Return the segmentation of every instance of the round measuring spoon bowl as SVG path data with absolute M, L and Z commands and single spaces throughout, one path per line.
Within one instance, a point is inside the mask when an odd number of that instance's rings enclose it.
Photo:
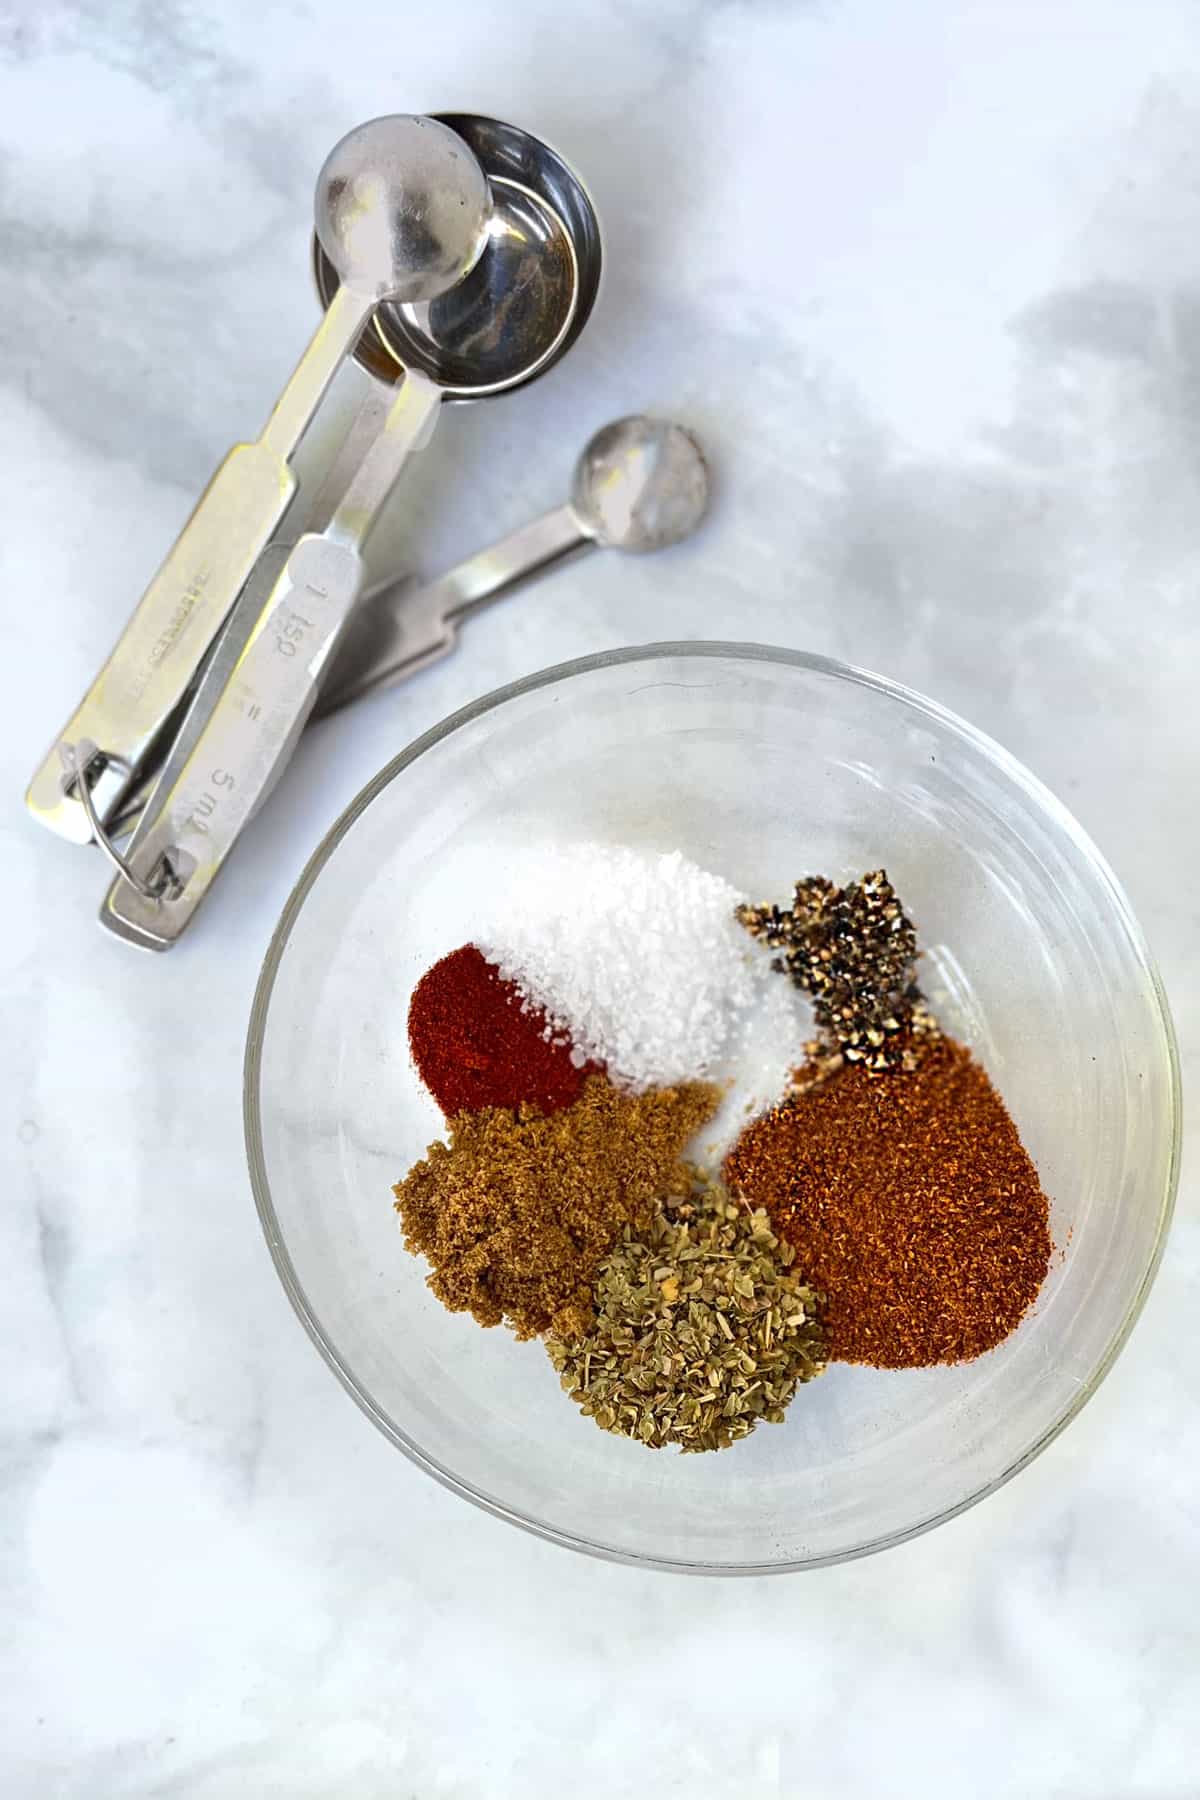
M 474 114 L 439 114 L 437 120 L 459 135 L 482 167 L 492 190 L 494 209 L 484 253 L 460 292 L 449 289 L 440 303 L 385 302 L 355 348 L 356 361 L 376 377 L 389 383 L 402 379 L 404 366 L 418 368 L 437 382 L 447 399 L 462 400 L 509 391 L 551 368 L 577 338 L 592 311 L 600 284 L 602 251 L 599 223 L 587 189 L 562 157 L 536 137 L 501 121 Z M 336 269 L 318 239 L 314 247 L 314 270 L 321 301 L 327 307 L 339 287 Z
M 316 237 L 342 284 L 358 295 L 407 303 L 428 302 L 462 281 L 476 265 L 486 248 L 493 211 L 492 195 L 480 164 L 459 135 L 435 118 L 392 114 L 362 124 L 344 136 L 328 155 L 318 178 L 315 200 Z
M 598 544 L 636 553 L 656 551 L 681 541 L 696 529 L 708 509 L 711 483 L 707 464 L 697 439 L 680 425 L 636 414 L 611 423 L 594 434 L 576 462 L 570 503 L 582 530 Z

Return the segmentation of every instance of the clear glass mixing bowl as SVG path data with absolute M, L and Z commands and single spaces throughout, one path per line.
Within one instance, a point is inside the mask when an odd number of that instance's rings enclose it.
M 823 1564 L 890 1545 L 967 1507 L 1019 1470 L 1078 1412 L 1114 1360 L 1143 1303 L 1163 1245 L 1177 1173 L 1178 1071 L 1166 1002 L 1143 939 L 1115 880 L 1071 816 L 1003 750 L 934 704 L 879 678 L 818 658 L 751 646 L 694 643 L 623 651 L 556 667 L 476 702 L 412 745 L 373 780 L 324 839 L 289 901 L 267 956 L 252 1014 L 246 1062 L 246 1137 L 256 1201 L 281 1280 L 314 1342 L 359 1405 L 403 1452 L 458 1494 L 560 1543 L 634 1562 L 695 1571 L 763 1572 Z M 601 1433 L 564 1397 L 542 1348 L 444 1311 L 425 1288 L 426 1267 L 403 1249 L 389 1190 L 442 1124 L 408 1061 L 404 1018 L 411 985 L 447 944 L 440 918 L 459 877 L 479 883 L 478 849 L 500 822 L 515 837 L 598 838 L 684 853 L 756 896 L 784 896 L 809 871 L 844 879 L 884 863 L 918 923 L 925 949 L 924 982 L 946 1026 L 980 1053 L 1014 1116 L 1050 1196 L 1057 1254 L 1036 1309 L 1000 1349 L 965 1367 L 887 1373 L 837 1366 L 799 1393 L 785 1420 L 720 1454 L 680 1457 Z

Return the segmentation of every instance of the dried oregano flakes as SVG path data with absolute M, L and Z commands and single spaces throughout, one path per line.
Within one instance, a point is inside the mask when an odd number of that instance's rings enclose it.
M 825 1361 L 816 1297 L 792 1268 L 793 1250 L 775 1236 L 765 1212 L 734 1203 L 719 1184 L 698 1174 L 688 1200 L 669 1211 L 660 1207 L 642 1233 L 628 1229 L 601 1267 L 594 1289 L 596 1321 L 589 1333 L 571 1340 L 549 1333 L 544 1342 L 566 1393 L 603 1429 L 629 1436 L 654 1449 L 674 1444 L 688 1453 L 721 1449 L 750 1434 L 761 1420 L 779 1423 L 798 1386 L 821 1372 Z

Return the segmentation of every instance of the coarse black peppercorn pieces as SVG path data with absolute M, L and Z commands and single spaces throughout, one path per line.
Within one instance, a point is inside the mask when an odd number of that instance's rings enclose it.
M 820 875 L 798 881 L 790 908 L 766 903 L 738 908 L 737 919 L 750 933 L 781 953 L 774 965 L 813 998 L 815 1020 L 828 1041 L 850 1063 L 860 1063 L 873 1073 L 912 1065 L 912 1037 L 932 1028 L 914 973 L 918 954 L 915 930 L 882 868 L 842 888 Z

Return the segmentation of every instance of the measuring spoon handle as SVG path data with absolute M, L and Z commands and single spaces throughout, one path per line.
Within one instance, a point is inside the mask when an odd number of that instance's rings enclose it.
M 88 783 L 95 810 L 103 825 L 115 819 L 255 565 L 286 513 L 298 485 L 288 462 L 336 372 L 354 344 L 374 304 L 342 289 L 318 328 L 256 443 L 237 445 L 224 459 L 142 598 L 106 662 L 38 768 L 26 794 L 26 807 L 41 824 L 76 843 L 90 843 L 93 829 L 73 790 L 75 751 L 84 741 L 100 749 Z
M 282 770 L 311 709 L 321 677 L 363 583 L 362 547 L 382 505 L 409 455 L 424 445 L 440 404 L 440 390 L 423 377 L 408 374 L 382 430 L 361 461 L 325 530 L 305 533 L 289 551 L 256 622 L 173 783 L 157 787 L 126 856 L 134 880 L 116 877 L 101 909 L 101 922 L 116 934 L 148 948 L 166 949 L 185 931 L 244 828 Z
M 378 688 L 394 684 L 453 649 L 458 621 L 517 583 L 547 569 L 593 541 L 568 503 L 509 533 L 496 544 L 469 557 L 434 582 L 415 589 L 406 581 L 389 581 L 368 590 L 340 644 L 314 710 L 314 717 L 325 717 Z

